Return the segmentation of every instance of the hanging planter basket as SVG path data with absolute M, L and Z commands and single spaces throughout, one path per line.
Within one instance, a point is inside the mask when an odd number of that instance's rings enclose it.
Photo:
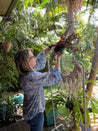
M 12 45 L 12 43 L 10 42 L 0 42 L 0 50 L 1 48 L 4 52 L 8 52 L 10 49 Z

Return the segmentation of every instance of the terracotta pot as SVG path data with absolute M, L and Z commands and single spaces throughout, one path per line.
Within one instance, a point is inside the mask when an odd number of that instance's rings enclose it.
M 0 42 L 0 47 L 4 52 L 8 52 L 10 50 L 12 43 L 10 42 Z

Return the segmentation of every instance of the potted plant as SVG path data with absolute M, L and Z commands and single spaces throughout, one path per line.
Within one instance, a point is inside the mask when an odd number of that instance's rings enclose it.
M 0 127 L 2 127 L 6 125 L 10 124 L 14 122 L 16 122 L 15 119 L 14 115 L 15 109 L 15 104 L 12 97 L 6 97 L 8 98 L 4 97 L 6 98 L 1 98 L 0 101 Z
M 0 42 L 0 47 L 4 52 L 8 52 L 10 49 L 12 45 L 12 43 L 10 42 L 5 42 L 7 41 L 3 42 Z
M 56 121 L 58 114 L 58 107 L 60 104 L 64 104 L 65 102 L 65 98 L 63 93 L 59 91 L 57 91 L 53 93 L 53 99 L 54 105 L 53 107 L 52 104 L 52 100 L 51 96 L 47 96 L 45 97 L 46 99 L 45 98 L 46 104 L 46 109 L 44 115 L 44 121 L 45 119 L 44 123 L 45 127 L 53 126 L 55 121 Z M 55 114 L 55 118 L 54 120 L 54 116 Z M 53 109 L 54 106 L 54 110 Z
M 23 118 L 22 115 L 17 115 L 18 112 L 19 114 L 21 107 L 20 109 L 21 104 L 16 104 L 14 101 L 14 97 L 12 96 L 7 97 L 4 95 L 5 96 L 1 96 L 0 101 L 0 131 L 14 131 L 12 130 L 16 131 L 18 128 L 18 131 L 23 131 L 21 130 L 30 131 L 30 127 L 29 126 Z

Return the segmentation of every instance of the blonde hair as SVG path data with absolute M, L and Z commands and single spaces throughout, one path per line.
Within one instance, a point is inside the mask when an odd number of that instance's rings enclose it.
M 30 49 L 24 49 L 17 52 L 14 58 L 14 61 L 16 65 L 17 71 L 18 69 L 19 74 L 24 75 L 26 75 L 28 72 L 35 71 L 29 64 L 29 51 L 33 51 L 33 50 L 29 48 Z

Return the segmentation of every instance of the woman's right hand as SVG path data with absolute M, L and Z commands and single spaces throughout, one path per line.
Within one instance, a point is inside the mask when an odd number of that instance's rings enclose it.
M 63 54 L 64 56 L 65 51 L 63 52 L 62 53 L 61 51 L 57 53 L 57 60 L 55 65 L 55 69 L 56 67 L 59 71 L 60 69 L 60 59 Z

